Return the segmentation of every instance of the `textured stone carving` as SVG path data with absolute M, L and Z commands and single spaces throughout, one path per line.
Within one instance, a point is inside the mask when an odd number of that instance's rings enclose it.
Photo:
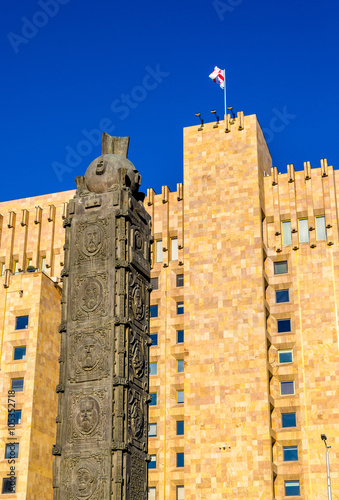
M 130 272 L 129 279 L 129 306 L 131 318 L 139 327 L 143 329 L 147 318 L 146 290 L 145 283 L 140 274 L 136 273 Z
M 109 497 L 104 495 L 107 488 L 107 479 L 105 463 L 105 459 L 103 455 L 95 454 L 83 454 L 81 455 L 66 456 L 63 463 L 62 474 L 65 480 L 61 486 L 61 498 L 72 500 L 102 500 Z
M 131 457 L 131 471 L 129 485 L 130 496 L 130 500 L 142 500 L 147 499 L 146 484 L 145 480 L 146 464 L 145 460 L 137 453 L 133 453 Z
M 147 347 L 146 346 L 147 342 L 142 337 L 141 333 L 138 332 L 133 328 L 130 329 L 129 348 L 129 376 L 130 380 L 134 382 L 138 387 L 146 389 L 147 388 L 148 372 L 148 360 L 146 356 Z
M 106 416 L 107 394 L 107 390 L 102 389 L 99 390 L 71 392 L 69 397 L 68 442 L 80 441 L 87 438 L 104 439 L 105 435 L 105 429 L 107 426 Z
M 107 250 L 107 226 L 111 217 L 103 218 L 98 217 L 89 222 L 79 224 L 76 229 L 76 245 L 77 253 L 75 263 L 80 264 L 88 260 L 95 259 L 105 259 L 108 257 Z
M 76 277 L 74 283 L 72 300 L 73 306 L 73 320 L 86 320 L 91 314 L 91 317 L 103 317 L 107 315 L 107 296 L 108 292 L 107 287 L 107 272 L 100 272 L 93 275 Z
M 147 435 L 146 423 L 147 421 L 146 416 L 144 412 L 144 407 L 142 398 L 141 394 L 132 388 L 130 388 L 128 395 L 128 421 L 130 436 L 133 444 L 139 448 L 143 448 L 142 443 L 145 442 Z

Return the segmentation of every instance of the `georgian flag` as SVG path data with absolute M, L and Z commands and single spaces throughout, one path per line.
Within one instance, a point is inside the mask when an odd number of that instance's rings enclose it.
M 219 83 L 221 88 L 224 89 L 225 81 L 225 70 L 222 70 L 217 67 L 215 67 L 213 71 L 209 76 L 213 81 Z

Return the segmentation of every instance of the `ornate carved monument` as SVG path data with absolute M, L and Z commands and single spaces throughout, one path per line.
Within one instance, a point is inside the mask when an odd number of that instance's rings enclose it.
M 147 500 L 147 474 L 148 404 L 150 400 L 148 382 L 149 335 L 150 251 L 150 218 L 143 206 L 143 194 L 139 193 L 140 175 L 127 157 L 129 138 L 112 137 L 103 133 L 102 155 L 90 164 L 84 177 L 76 177 L 77 190 L 75 197 L 69 202 L 67 218 L 63 221 L 66 232 L 63 284 L 61 334 L 60 380 L 56 390 L 59 396 L 57 423 L 57 441 L 53 449 L 54 459 L 54 500 Z

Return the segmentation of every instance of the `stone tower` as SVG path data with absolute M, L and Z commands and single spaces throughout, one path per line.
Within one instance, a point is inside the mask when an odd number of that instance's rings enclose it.
M 66 231 L 62 304 L 60 371 L 60 380 L 56 390 L 58 394 L 57 441 L 52 451 L 55 456 L 53 475 L 54 500 L 145 500 L 147 496 L 147 454 L 149 389 L 148 385 L 149 339 L 150 249 L 150 218 L 143 206 L 144 194 L 138 193 L 141 177 L 127 157 L 129 138 L 112 137 L 103 133 L 102 155 L 90 164 L 84 177 L 76 177 L 77 190 L 74 198 L 69 202 L 67 217 L 64 221 Z

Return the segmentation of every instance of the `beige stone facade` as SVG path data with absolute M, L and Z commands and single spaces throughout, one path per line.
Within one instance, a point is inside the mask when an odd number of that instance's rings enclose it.
M 145 204 L 153 219 L 152 275 L 153 279 L 151 333 L 156 344 L 150 348 L 151 360 L 150 392 L 157 396 L 149 410 L 150 429 L 149 452 L 152 457 L 149 473 L 150 500 L 284 499 L 327 500 L 325 450 L 319 434 L 326 433 L 331 446 L 330 455 L 333 499 L 339 487 L 338 328 L 339 258 L 337 189 L 335 181 L 336 173 L 323 159 L 319 168 L 313 168 L 306 162 L 302 172 L 289 165 L 287 174 L 280 174 L 272 166 L 271 157 L 256 117 L 239 115 L 235 120 L 228 120 L 228 133 L 223 123 L 216 128 L 213 123 L 184 129 L 184 184 L 178 184 L 176 193 L 164 186 L 160 195 L 148 188 Z M 0 261 L 3 286 L 0 291 L 1 351 L 0 387 L 2 396 L 1 406 L 0 467 L 1 483 L 10 469 L 4 451 L 8 440 L 7 413 L 11 379 L 24 378 L 23 391 L 16 392 L 16 408 L 22 410 L 21 421 L 14 430 L 19 444 L 19 455 L 16 461 L 17 488 L 15 494 L 1 494 L 0 498 L 52 500 L 52 445 L 55 441 L 56 393 L 58 373 L 60 307 L 64 233 L 62 223 L 72 191 L 39 197 L 0 203 L 1 224 Z M 13 348 L 26 345 L 26 359 L 13 360 Z M 16 329 L 16 317 L 28 315 L 28 329 Z M 38 270 L 30 273 L 26 271 L 29 264 Z

